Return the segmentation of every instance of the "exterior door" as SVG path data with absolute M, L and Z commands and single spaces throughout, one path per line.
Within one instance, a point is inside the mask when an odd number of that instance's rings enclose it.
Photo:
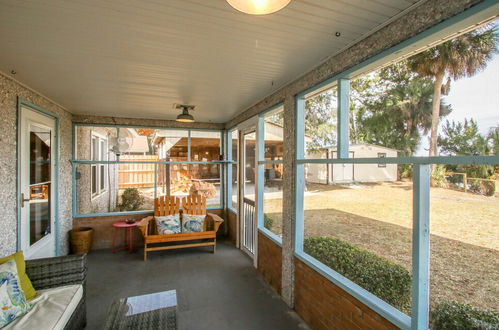
M 56 119 L 21 105 L 19 117 L 19 184 L 20 222 L 19 231 L 20 249 L 24 251 L 25 256 L 29 259 L 55 256 L 56 251 L 55 226 L 55 206 L 54 179 L 56 156 Z
M 241 181 L 242 194 L 240 194 L 242 200 L 240 204 L 241 238 L 241 249 L 253 258 L 255 253 L 256 213 L 255 203 L 256 199 L 256 135 L 253 127 L 253 131 L 248 130 L 243 133 L 241 141 L 241 150 L 242 150 L 240 162 L 242 171 L 241 172 L 242 179 Z
M 354 166 L 350 162 L 346 164 L 334 164 L 328 165 L 332 168 L 330 182 L 335 183 L 348 183 L 354 181 Z M 350 150 L 349 154 L 349 158 L 354 158 L 354 152 Z M 333 159 L 337 158 L 337 153 L 333 151 Z

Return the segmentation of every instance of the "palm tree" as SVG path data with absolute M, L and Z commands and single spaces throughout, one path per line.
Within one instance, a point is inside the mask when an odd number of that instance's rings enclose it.
M 455 80 L 465 77 L 471 77 L 486 67 L 488 62 L 497 51 L 498 35 L 494 26 L 487 25 L 482 28 L 468 33 L 448 41 L 415 55 L 408 59 L 408 64 L 409 68 L 420 75 L 434 79 L 434 86 L 432 102 L 432 114 L 430 136 L 430 143 L 429 156 L 437 156 L 437 146 L 438 128 L 440 115 L 442 90 L 447 90 L 451 79 Z M 447 76 L 447 83 L 443 85 L 444 80 Z

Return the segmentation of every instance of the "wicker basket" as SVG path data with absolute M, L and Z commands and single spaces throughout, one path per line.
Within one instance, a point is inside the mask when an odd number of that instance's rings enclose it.
M 93 239 L 93 234 L 94 230 L 89 227 L 77 227 L 70 230 L 70 238 L 71 246 L 73 254 L 84 254 L 89 252 L 91 248 Z

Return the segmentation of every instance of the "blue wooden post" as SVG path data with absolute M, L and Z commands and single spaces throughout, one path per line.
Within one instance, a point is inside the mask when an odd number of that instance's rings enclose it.
M 296 160 L 305 158 L 305 142 L 304 138 L 305 134 L 305 99 L 303 95 L 295 97 L 295 140 L 296 152 L 295 165 L 296 169 L 295 174 L 295 187 L 294 191 L 295 207 L 295 253 L 303 253 L 304 231 L 304 200 L 305 178 L 305 172 L 304 167 L 305 165 L 298 162 Z
M 412 249 L 413 259 L 412 263 L 413 273 L 412 306 L 411 326 L 413 330 L 419 330 L 428 329 L 429 319 L 429 275 L 430 253 L 430 166 L 427 164 L 415 164 L 413 170 L 413 240 Z
M 264 212 L 263 208 L 264 182 L 264 164 L 260 164 L 259 161 L 265 160 L 265 120 L 263 116 L 259 116 L 257 125 L 256 134 L 256 141 L 257 139 L 256 148 L 256 163 L 257 169 L 256 176 L 256 191 L 257 195 L 256 199 L 257 215 L 257 228 L 264 228 Z
M 350 93 L 350 80 L 342 78 L 338 80 L 337 87 L 337 128 L 337 141 L 338 147 L 337 158 L 349 158 L 349 115 L 350 107 L 349 103 Z

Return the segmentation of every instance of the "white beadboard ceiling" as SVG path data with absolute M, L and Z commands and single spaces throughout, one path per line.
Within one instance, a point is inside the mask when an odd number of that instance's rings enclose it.
M 198 105 L 194 114 L 197 121 L 226 122 L 236 114 L 317 65 L 330 55 L 342 49 L 420 1 L 413 0 L 293 0 L 288 7 L 277 13 L 265 16 L 251 16 L 237 12 L 223 0 L 0 0 L 0 71 L 9 74 L 14 69 L 16 79 L 60 104 L 73 113 L 140 118 L 174 119 L 178 112 L 172 109 L 172 103 L 186 103 Z M 340 37 L 334 36 L 337 31 L 341 33 Z

